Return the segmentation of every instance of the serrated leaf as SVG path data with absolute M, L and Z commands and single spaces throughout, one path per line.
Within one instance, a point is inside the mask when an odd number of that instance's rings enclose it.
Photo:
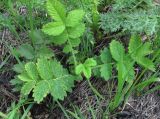
M 84 63 L 85 64 L 78 64 L 80 65 L 76 66 L 75 71 L 77 75 L 78 73 L 78 75 L 82 73 L 83 73 L 86 78 L 89 79 L 91 76 L 91 72 L 92 74 L 91 69 L 91 68 L 97 65 L 96 61 L 92 58 L 88 58 Z
M 154 71 L 155 69 L 154 63 L 149 59 L 145 56 L 148 55 L 152 53 L 152 50 L 150 49 L 151 45 L 149 42 L 147 42 L 143 44 L 140 37 L 139 36 L 135 36 L 135 35 L 131 37 L 129 45 L 129 52 L 133 60 L 134 60 L 139 64 L 146 68 L 150 69 L 150 70 Z
M 108 48 L 106 48 L 102 50 L 101 53 L 100 57 L 102 62 L 105 63 L 111 63 L 112 57 Z
M 58 99 L 63 100 L 64 98 L 67 94 L 66 92 L 66 88 L 67 88 L 64 83 L 63 80 L 55 79 L 57 80 L 52 80 L 50 81 L 51 87 L 51 94 L 54 98 L 56 101 Z
M 97 65 L 97 63 L 93 58 L 89 58 L 85 61 L 84 66 L 87 67 L 92 67 Z
M 76 26 L 72 28 L 68 28 L 69 37 L 73 39 L 78 38 L 83 35 L 83 34 L 85 30 L 85 24 L 81 24 L 83 23 L 79 24 Z
M 54 20 L 59 22 L 60 20 L 62 22 L 65 18 L 66 14 L 65 7 L 62 5 L 64 4 L 62 4 L 57 0 L 48 0 L 47 3 L 47 9 L 49 14 Z
M 106 80 L 109 80 L 110 76 L 111 78 L 112 72 L 112 65 L 108 64 L 103 64 L 105 65 L 102 65 L 101 69 L 100 67 L 101 77 L 102 77 Z
M 18 85 L 23 83 L 23 81 L 18 79 L 17 77 L 16 77 L 9 82 L 13 85 L 17 85 L 18 83 Z
M 91 72 L 92 74 L 91 69 L 91 67 L 85 67 L 83 72 L 86 78 L 89 79 L 91 76 Z
M 74 85 L 74 80 L 72 76 L 70 75 L 63 75 L 65 76 L 52 80 L 50 80 L 51 87 L 50 85 L 51 89 L 51 91 L 50 89 L 51 94 L 54 98 L 56 101 L 58 99 L 63 100 L 66 95 L 67 97 L 67 92 L 70 91 L 71 91 L 71 87 L 75 86 Z
M 28 75 L 31 79 L 36 80 L 38 79 L 38 72 L 36 66 L 33 62 L 30 62 L 25 65 L 25 70 L 26 70 Z
M 24 95 L 29 95 L 29 94 L 34 87 L 36 83 L 35 81 L 30 81 L 32 82 L 28 82 L 24 84 L 21 90 L 21 93 Z
M 117 63 L 117 67 L 119 78 L 119 79 L 123 79 L 124 81 L 128 81 L 129 82 L 133 80 L 135 76 L 134 67 L 133 66 L 133 62 L 130 61 L 132 60 L 126 57 L 124 61 L 121 61 Z
M 42 57 L 49 58 L 53 57 L 54 55 L 53 51 L 49 48 L 45 47 L 47 46 L 43 46 L 39 48 L 37 52 L 37 56 L 38 58 Z
M 113 40 L 110 44 L 110 48 L 111 54 L 115 61 L 116 59 L 117 63 L 118 61 L 122 61 L 124 56 L 125 52 L 123 45 L 117 41 Z
M 57 36 L 61 34 L 65 29 L 65 25 L 61 22 L 51 22 L 49 23 L 44 25 L 42 29 L 43 32 L 49 35 Z
M 25 82 L 30 82 L 34 80 L 30 77 L 29 76 L 25 71 L 24 73 L 23 73 L 19 75 L 18 76 L 19 79 Z
M 35 29 L 37 30 L 31 31 L 29 33 L 29 37 L 34 39 L 34 44 L 40 44 L 44 43 L 44 35 L 41 33 L 44 33 L 40 30 Z
M 55 43 L 55 44 L 59 45 L 63 44 L 67 41 L 68 37 L 66 30 L 61 34 L 59 35 L 54 37 L 53 39 L 53 43 Z
M 45 58 L 41 58 L 39 59 L 38 60 L 37 65 L 37 69 L 39 73 L 39 75 L 40 75 L 42 79 L 47 80 L 52 79 L 54 74 L 52 73 L 50 61 L 49 61 Z
M 27 59 L 33 59 L 35 54 L 34 49 L 30 44 L 25 44 L 21 45 L 17 50 L 18 50 L 18 54 L 19 52 L 21 56 L 26 58 Z
M 43 80 L 39 82 L 35 87 L 33 91 L 34 102 L 35 101 L 38 103 L 40 103 L 43 99 L 45 97 L 49 94 L 50 88 L 49 83 L 45 80 Z
M 81 74 L 82 73 L 84 69 L 84 65 L 82 64 L 78 64 L 80 65 L 76 66 L 75 71 L 77 75 Z
M 79 46 L 80 42 L 81 42 L 80 38 L 75 38 L 77 39 L 70 39 L 72 47 L 76 47 Z
M 22 64 L 15 64 L 13 68 L 14 71 L 18 73 L 22 73 L 25 69 L 24 70 L 24 65 Z
M 71 11 L 70 11 L 67 17 L 66 22 L 66 26 L 73 27 L 77 25 L 82 21 L 84 14 L 85 14 L 83 10 L 73 10 Z
M 51 66 L 51 70 L 55 78 L 62 77 L 64 75 L 68 74 L 68 73 L 63 67 L 60 63 L 61 62 L 55 61 L 57 60 L 54 60 L 50 61 Z M 55 69 L 55 67 L 56 67 L 56 68 Z
M 100 67 L 101 77 L 102 77 L 106 80 L 109 80 L 110 76 L 111 78 L 112 72 L 112 63 L 111 65 L 112 58 L 110 57 L 112 57 L 108 48 L 104 48 L 101 52 L 100 58 L 101 58 L 102 63 L 105 63 L 101 65 L 103 66 Z
M 74 85 L 74 80 L 77 80 L 79 77 L 68 74 L 68 71 L 65 69 L 63 67 L 58 61 L 44 58 L 42 58 L 42 57 L 37 60 L 37 64 L 36 65 L 32 62 L 27 63 L 25 66 L 26 71 L 17 76 L 17 77 L 23 81 L 25 81 L 19 84 L 24 86 L 23 87 L 21 85 L 20 88 L 22 87 L 21 94 L 28 95 L 33 88 L 33 94 L 34 100 L 38 103 L 40 103 L 43 99 L 45 97 L 50 93 L 54 98 L 56 100 L 61 99 L 59 100 L 63 100 L 66 95 L 67 97 L 67 92 L 71 92 Z M 40 80 L 32 80 L 30 77 L 34 78 L 33 79 L 37 76 L 43 78 Z M 15 80 L 15 83 L 12 84 L 17 84 Z M 37 69 L 37 71 L 34 70 Z M 15 90 L 17 90 L 16 88 Z M 29 73 L 29 76 L 28 75 Z
M 64 54 L 65 53 L 68 53 L 72 51 L 72 49 L 71 45 L 67 44 L 66 44 L 63 49 Z

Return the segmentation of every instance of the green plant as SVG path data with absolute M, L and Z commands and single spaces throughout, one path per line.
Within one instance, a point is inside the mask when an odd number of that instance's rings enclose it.
M 146 33 L 147 35 L 151 35 L 157 32 L 159 28 L 158 26 L 157 28 L 159 18 L 158 15 L 159 13 L 157 7 L 151 1 L 153 0 L 146 0 L 148 1 L 140 0 L 130 0 L 132 1 L 124 0 L 117 0 L 113 5 L 113 9 L 112 9 L 106 13 L 102 14 L 101 15 L 101 20 L 100 25 L 102 29 L 106 32 L 113 32 L 120 31 L 122 30 L 123 32 L 126 31 L 130 33 Z M 148 4 L 144 4 L 144 2 L 146 3 Z
M 109 46 L 109 49 L 105 48 L 104 49 L 98 57 L 96 58 L 99 63 L 98 64 L 95 68 L 98 68 L 99 70 L 96 69 L 94 72 L 95 75 L 104 78 L 105 80 L 109 80 L 111 78 L 112 74 L 112 64 L 114 68 L 115 67 L 118 72 L 117 77 L 116 77 L 118 81 L 117 91 L 113 99 L 110 103 L 110 105 L 109 107 L 111 112 L 115 110 L 124 99 L 126 95 L 133 83 L 136 78 L 135 75 L 134 67 L 136 63 L 145 68 L 146 69 L 148 69 L 154 72 L 155 70 L 154 62 L 147 57 L 146 56 L 151 54 L 152 53 L 151 46 L 150 42 L 147 42 L 143 43 L 141 39 L 138 35 L 133 35 L 130 40 L 128 48 L 128 53 L 125 53 L 125 50 L 122 44 L 119 42 L 113 39 Z M 143 83 L 138 85 L 142 85 L 145 87 L 153 82 L 158 81 L 159 79 L 155 77 L 141 82 Z M 148 82 L 148 84 L 146 83 L 144 82 Z M 144 83 L 145 85 L 142 84 Z M 99 61 L 98 59 L 99 57 Z
M 79 10 L 74 10 L 69 12 L 67 16 L 66 13 L 66 11 L 64 6 L 58 1 L 57 0 L 53 1 L 52 0 L 48 0 L 47 3 L 47 9 L 49 14 L 54 20 L 54 22 L 51 22 L 43 26 L 43 27 L 42 31 L 47 34 L 50 35 L 54 36 L 53 41 L 55 44 L 60 45 L 64 44 L 64 46 L 63 51 L 66 53 L 70 53 L 71 51 L 74 60 L 74 64 L 77 65 L 77 61 L 75 55 L 76 51 L 74 48 L 78 46 L 80 43 L 80 36 L 82 36 L 84 31 L 85 31 L 85 25 L 82 21 L 84 14 L 85 14 L 83 10 L 77 9 Z
M 29 63 L 25 64 L 25 71 L 16 77 L 19 77 L 17 78 L 23 81 L 23 85 L 21 91 L 22 94 L 25 95 L 29 95 L 32 90 L 33 90 L 33 94 L 34 100 L 38 103 L 39 103 L 44 100 L 42 99 L 45 97 L 49 94 L 51 94 L 55 100 L 59 100 L 57 99 L 63 100 L 64 98 L 67 94 L 67 92 L 71 92 L 72 89 L 71 89 L 74 85 L 74 80 L 77 80 L 77 77 L 74 76 L 69 74 L 66 69 L 63 68 L 60 63 L 55 60 L 48 60 L 45 58 L 39 58 L 36 64 L 32 62 L 27 62 Z
M 17 74 L 11 82 L 14 86 L 13 91 L 21 91 L 21 96 L 29 98 L 33 97 L 34 101 L 38 103 L 42 102 L 47 95 L 51 95 L 53 99 L 63 111 L 66 118 L 69 118 L 68 113 L 72 116 L 78 119 L 84 117 L 77 106 L 73 113 L 69 110 L 65 111 L 59 100 L 63 100 L 67 96 L 67 92 L 71 92 L 74 85 L 74 81 L 81 79 L 81 76 L 87 79 L 89 85 L 95 94 L 102 99 L 104 98 L 91 84 L 89 79 L 92 77 L 101 78 L 105 81 L 116 79 L 114 82 L 115 86 L 108 82 L 109 88 L 114 88 L 116 91 L 114 97 L 112 94 L 112 89 L 109 90 L 111 100 L 107 109 L 106 114 L 114 112 L 118 106 L 125 104 L 131 94 L 135 91 L 142 92 L 145 87 L 159 80 L 159 70 L 157 70 L 157 65 L 159 65 L 160 54 L 159 45 L 159 39 L 158 35 L 153 45 L 148 36 L 157 33 L 159 26 L 159 12 L 155 5 L 149 0 L 104 0 L 72 0 L 68 1 L 64 0 L 47 0 L 46 5 L 48 13 L 52 19 L 47 18 L 40 20 L 36 20 L 32 12 L 36 9 L 41 9 L 42 6 L 44 11 L 44 4 L 45 0 L 41 1 L 35 1 L 26 2 L 26 0 L 20 0 L 17 6 L 26 5 L 28 12 L 27 16 L 21 18 L 26 18 L 24 27 L 21 26 L 20 20 L 18 20 L 18 25 L 14 25 L 17 19 L 20 19 L 13 7 L 13 3 L 9 0 L 9 11 L 12 11 L 11 15 L 12 15 L 11 19 L 6 20 L 4 16 L 0 14 L 0 24 L 11 29 L 18 37 L 17 30 L 20 26 L 20 31 L 29 31 L 29 37 L 32 41 L 21 45 L 16 48 L 9 47 L 12 54 L 18 62 L 13 68 L 13 69 Z M 120 42 L 114 39 L 110 41 L 105 38 L 101 39 L 102 32 L 106 32 L 102 35 L 127 32 L 130 34 L 136 33 L 141 34 L 146 33 L 148 39 L 143 41 L 139 35 L 132 35 L 129 42 L 128 49 Z M 61 51 L 60 54 L 65 56 L 62 58 L 56 55 L 56 51 L 52 50 L 54 46 Z M 96 116 L 94 113 L 95 109 L 93 109 L 89 103 L 89 110 L 94 119 Z M 151 75 L 144 79 L 144 74 L 149 71 Z M 108 47 L 101 48 L 105 43 L 109 43 Z M 140 69 L 140 73 L 135 71 L 137 67 Z M 94 51 L 98 46 L 101 51 Z M 7 57 L 5 62 L 1 64 L 0 69 L 8 59 Z M 160 89 L 159 85 L 152 90 Z M 40 30 L 39 29 L 42 24 L 46 24 Z M 4 118 L 7 115 L 0 113 Z M 99 13 L 102 11 L 108 11 L 105 13 Z M 64 67 L 60 64 L 64 61 Z M 67 5 L 65 6 L 61 3 L 62 2 Z M 105 6 L 105 8 L 100 8 L 101 6 Z M 124 42 L 127 43 L 126 39 Z M 104 41 L 99 41 L 99 39 Z

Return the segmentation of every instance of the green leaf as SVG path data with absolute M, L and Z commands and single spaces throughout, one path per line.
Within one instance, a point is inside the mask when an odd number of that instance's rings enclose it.
M 64 100 L 64 97 L 67 96 L 67 91 L 71 91 L 71 87 L 75 86 L 74 85 L 74 80 L 72 76 L 70 75 L 67 75 L 63 76 L 63 77 L 52 80 L 50 80 L 50 86 L 51 84 L 50 88 L 51 87 L 50 91 L 52 96 L 53 96 L 55 100 L 60 99 L 60 100 Z
M 24 65 L 22 64 L 15 64 L 13 68 L 14 71 L 18 73 L 22 73 L 25 69 L 24 70 Z
M 39 48 L 37 52 L 37 56 L 38 58 L 42 57 L 49 58 L 53 57 L 54 55 L 53 51 L 49 48 L 45 47 L 47 46 L 43 46 Z
M 51 65 L 50 61 L 49 61 L 45 58 L 41 58 L 39 59 L 38 60 L 37 65 L 37 69 L 39 73 L 39 75 L 40 75 L 42 79 L 47 80 L 48 80 L 53 78 L 53 74 L 51 69 Z
M 32 82 L 28 82 L 24 84 L 21 90 L 21 93 L 24 95 L 29 95 L 29 94 L 34 87 L 36 83 L 35 81 L 30 81 Z
M 83 64 L 80 64 L 76 66 L 75 71 L 77 75 L 81 74 L 84 70 L 84 68 L 85 68 Z
M 70 11 L 67 17 L 66 22 L 66 26 L 73 27 L 79 24 L 82 20 L 84 16 L 84 14 L 85 14 L 83 10 L 74 10 Z
M 76 74 L 80 75 L 79 74 L 83 73 L 86 78 L 89 79 L 91 76 L 92 71 L 91 73 L 92 66 L 93 67 L 97 65 L 96 61 L 92 58 L 88 58 L 84 63 L 85 64 L 79 64 L 78 67 L 77 65 L 75 70 Z
M 26 58 L 27 59 L 33 59 L 35 54 L 34 48 L 29 44 L 25 44 L 21 45 L 17 50 L 18 50 L 18 54 L 19 52 L 21 56 Z
M 115 61 L 116 59 L 117 63 L 118 61 L 122 61 L 124 56 L 125 52 L 123 45 L 121 44 L 117 41 L 113 40 L 110 44 L 110 48 L 111 54 Z
M 61 62 L 59 62 L 55 60 L 52 60 L 50 61 L 52 74 L 53 74 L 55 78 L 62 77 L 64 75 L 68 74 L 68 73 L 63 67 L 60 63 Z M 55 69 L 55 67 L 56 67 L 56 68 Z
M 66 90 L 67 88 L 64 83 L 63 80 L 55 79 L 57 80 L 52 80 L 50 81 L 51 87 L 51 94 L 54 98 L 56 101 L 58 99 L 63 100 L 65 96 L 67 96 Z
M 96 61 L 92 58 L 89 58 L 85 61 L 84 66 L 87 67 L 93 67 L 97 65 Z
M 72 49 L 71 45 L 67 44 L 66 44 L 63 49 L 64 54 L 65 53 L 68 53 L 72 51 Z
M 148 42 L 147 42 L 143 44 L 140 37 L 134 35 L 134 36 L 131 37 L 129 45 L 129 52 L 133 60 L 137 61 L 136 62 L 144 67 L 153 71 L 155 71 L 155 67 L 153 62 L 148 58 L 145 56 L 151 54 L 152 52 L 153 51 L 149 48 L 151 48 L 151 44 Z
M 54 20 L 58 22 L 63 22 L 61 21 L 65 20 L 66 13 L 65 8 L 63 5 L 64 4 L 62 4 L 57 0 L 48 0 L 47 3 L 47 9 L 49 14 Z
M 25 69 L 27 72 L 28 76 L 34 80 L 37 80 L 38 78 L 38 72 L 36 66 L 33 62 L 30 62 L 25 65 Z
M 90 67 L 85 67 L 83 71 L 84 74 L 87 79 L 89 79 L 91 76 L 91 72 L 92 74 L 91 69 Z
M 83 35 L 83 34 L 85 30 L 85 24 L 81 24 L 83 23 L 79 24 L 76 26 L 72 28 L 68 28 L 69 37 L 73 39 L 78 38 Z
M 54 37 L 52 42 L 56 44 L 56 45 L 60 45 L 65 43 L 68 39 L 68 35 L 66 31 L 66 30 L 61 34 L 59 35 Z
M 81 42 L 80 38 L 75 38 L 77 39 L 70 39 L 72 47 L 76 47 L 79 46 L 80 42 Z
M 132 60 L 128 57 L 125 57 L 124 61 L 121 61 L 117 63 L 117 67 L 119 78 L 119 80 L 123 79 L 124 81 L 128 81 L 128 82 L 132 81 L 135 77 L 135 74 Z
M 24 73 L 23 73 L 19 75 L 18 76 L 19 79 L 25 82 L 30 82 L 34 80 L 30 77 L 28 75 L 25 71 Z
M 65 29 L 65 27 L 63 23 L 61 22 L 51 22 L 49 23 L 44 25 L 42 31 L 47 34 L 50 35 L 57 36 L 61 34 Z
M 105 63 L 103 64 L 102 65 L 100 69 L 101 74 L 101 78 L 102 77 L 106 80 L 107 80 L 111 77 L 112 73 L 112 66 L 111 62 L 112 60 L 110 52 L 108 48 L 104 48 L 101 52 L 100 58 L 101 58 L 102 63 Z
M 102 77 L 106 80 L 109 80 L 110 76 L 111 78 L 112 70 L 112 65 L 108 64 L 103 64 L 105 65 L 102 65 L 101 69 L 100 67 L 101 77 Z
M 43 80 L 39 82 L 35 87 L 33 91 L 34 102 L 35 101 L 38 103 L 40 103 L 43 99 L 45 97 L 49 94 L 50 88 L 49 83 L 45 80 Z
M 101 54 L 100 57 L 102 62 L 105 63 L 111 63 L 112 57 L 108 48 L 104 48 L 102 52 L 101 50 Z

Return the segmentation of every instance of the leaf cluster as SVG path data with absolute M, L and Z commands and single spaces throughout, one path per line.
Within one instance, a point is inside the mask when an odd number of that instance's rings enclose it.
M 48 13 L 54 21 L 49 23 L 45 25 L 44 24 L 42 31 L 47 34 L 50 35 L 54 36 L 53 41 L 54 44 L 60 45 L 64 44 L 64 46 L 63 50 L 65 53 L 74 52 L 73 48 L 78 46 L 80 43 L 80 38 L 78 37 L 82 36 L 82 35 L 85 30 L 85 25 L 82 21 L 84 14 L 85 14 L 83 10 L 79 9 L 70 11 L 67 15 L 67 13 L 64 6 L 57 0 L 51 1 L 53 0 L 48 0 L 47 3 L 47 7 Z
M 57 99 L 63 100 L 66 95 L 67 97 L 67 92 L 71 92 L 74 85 L 74 80 L 77 78 L 74 76 L 69 74 L 66 69 L 63 68 L 60 63 L 55 60 L 48 60 L 45 58 L 39 58 L 36 64 L 33 62 L 29 62 L 25 64 L 25 69 L 22 73 L 17 76 L 22 82 L 23 80 L 23 85 L 21 89 L 21 93 L 24 95 L 29 95 L 32 90 L 33 90 L 33 94 L 34 100 L 38 103 L 39 103 L 44 100 L 42 99 L 45 97 L 49 94 L 51 94 L 55 100 L 59 100 Z

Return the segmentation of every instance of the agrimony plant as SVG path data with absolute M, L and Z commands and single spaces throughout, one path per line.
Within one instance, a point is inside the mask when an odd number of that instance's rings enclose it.
M 80 43 L 80 36 L 82 36 L 84 31 L 85 31 L 85 25 L 82 21 L 84 14 L 85 14 L 83 10 L 79 9 L 70 11 L 67 15 L 67 13 L 64 6 L 57 0 L 48 0 L 47 3 L 47 7 L 48 13 L 54 21 L 47 24 L 43 26 L 43 27 L 42 31 L 45 33 L 54 37 L 52 42 L 58 45 L 64 45 L 63 51 L 66 53 L 70 53 L 71 51 L 74 61 L 75 65 L 77 64 L 76 57 L 75 59 L 75 54 L 76 50 L 74 48 L 78 46 Z
M 74 76 L 69 74 L 66 69 L 64 69 L 60 63 L 58 61 L 54 60 L 49 60 L 46 58 L 39 58 L 37 61 L 37 63 L 31 62 L 26 63 L 25 65 L 25 69 L 22 73 L 17 76 L 19 80 L 23 81 L 23 85 L 21 89 L 21 93 L 24 95 L 28 95 L 33 89 L 33 94 L 34 100 L 38 103 L 39 103 L 44 100 L 42 99 L 45 97 L 49 94 L 51 94 L 55 100 L 59 100 L 57 99 L 63 100 L 66 95 L 67 97 L 67 92 L 71 92 L 73 90 L 71 89 L 74 85 L 74 80 L 77 78 Z

